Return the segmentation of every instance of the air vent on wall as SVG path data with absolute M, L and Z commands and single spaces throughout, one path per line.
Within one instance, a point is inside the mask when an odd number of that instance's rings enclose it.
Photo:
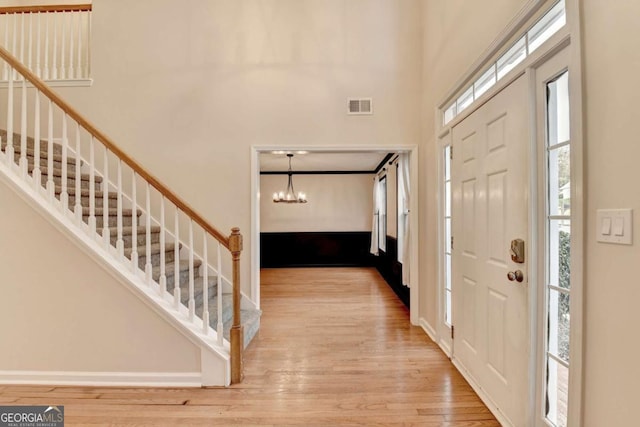
M 355 115 L 372 114 L 372 98 L 349 98 L 348 101 L 348 111 L 347 113 L 351 115 Z

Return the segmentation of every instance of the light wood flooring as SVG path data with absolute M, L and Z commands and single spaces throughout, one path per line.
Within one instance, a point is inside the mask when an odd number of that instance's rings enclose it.
M 385 426 L 425 426 L 487 427 L 499 424 L 446 357 L 421 329 L 409 325 L 409 313 L 374 269 L 268 269 L 261 272 L 263 317 L 261 330 L 245 353 L 245 377 L 244 382 L 227 389 L 165 389 L 24 386 L 0 386 L 0 405 L 65 405 L 66 426 L 155 426 L 226 425 Z

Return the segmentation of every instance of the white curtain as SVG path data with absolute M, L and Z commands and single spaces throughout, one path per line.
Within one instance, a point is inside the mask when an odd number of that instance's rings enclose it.
M 398 165 L 398 225 L 398 260 L 402 265 L 402 281 L 405 286 L 410 286 L 410 223 L 409 219 L 410 209 L 410 188 L 409 153 L 403 153 L 399 155 Z
M 379 211 L 380 200 L 379 185 L 379 177 L 376 175 L 374 179 L 373 190 L 373 198 L 372 227 L 371 236 L 370 253 L 377 256 L 378 254 L 378 241 L 379 229 L 378 225 Z

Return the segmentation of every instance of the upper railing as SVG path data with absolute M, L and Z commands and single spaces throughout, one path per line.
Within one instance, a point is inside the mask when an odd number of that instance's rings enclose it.
M 241 382 L 242 375 L 243 333 L 240 316 L 240 256 L 242 249 L 242 237 L 237 227 L 227 236 L 211 225 L 190 206 L 57 95 L 45 82 L 4 48 L 0 46 L 0 57 L 8 78 L 6 89 L 0 97 L 6 96 L 6 116 L 0 115 L 0 129 L 6 129 L 7 139 L 0 142 L 8 166 L 68 219 L 93 240 L 100 242 L 106 254 L 112 256 L 166 302 L 170 301 L 177 315 L 187 319 L 207 337 L 217 335 L 217 345 L 223 346 L 222 300 L 225 283 L 222 258 L 223 248 L 229 251 L 232 278 L 229 282 L 233 298 L 233 321 L 230 337 L 231 383 Z M 217 307 L 209 307 L 210 278 L 217 277 Z M 214 329 L 210 327 L 209 311 L 216 311 L 218 320 Z M 188 289 L 182 290 L 180 284 L 186 281 L 182 275 L 188 275 Z M 168 275 L 167 264 L 173 265 L 173 273 Z M 173 280 L 173 286 L 168 286 L 168 279 Z M 202 285 L 201 289 L 196 289 L 196 282 Z M 187 292 L 186 302 L 181 292 Z
M 13 7 L 0 7 L 0 43 L 40 78 L 49 81 L 88 81 L 90 77 L 90 45 L 92 4 L 79 4 L 77 5 L 52 5 Z M 0 75 L 3 81 L 8 81 L 8 68 L 5 64 Z

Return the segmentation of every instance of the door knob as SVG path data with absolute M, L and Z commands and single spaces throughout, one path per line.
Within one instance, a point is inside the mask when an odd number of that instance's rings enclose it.
M 524 280 L 524 276 L 522 272 L 523 271 L 517 270 L 513 272 L 508 272 L 507 276 L 509 281 L 514 281 L 521 282 Z

